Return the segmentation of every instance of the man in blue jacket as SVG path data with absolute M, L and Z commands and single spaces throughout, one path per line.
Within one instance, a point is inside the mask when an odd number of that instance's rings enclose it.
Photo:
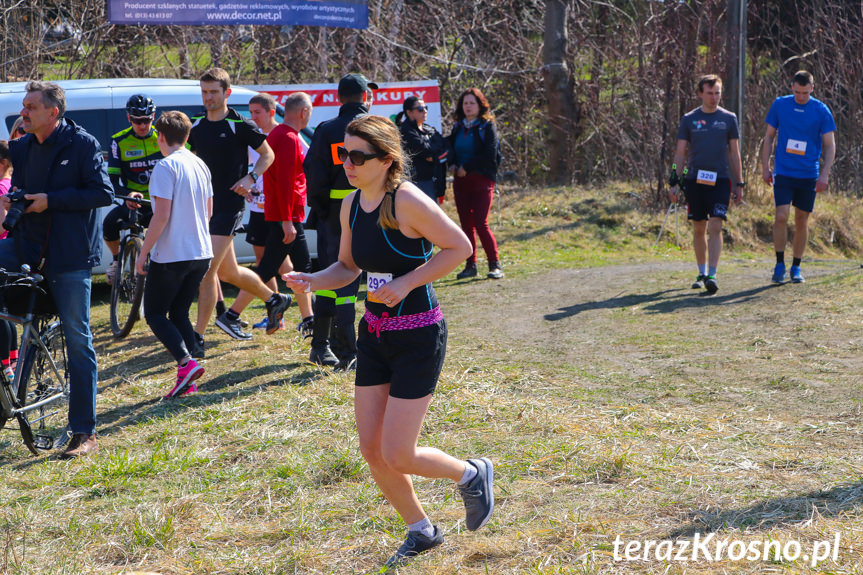
M 70 388 L 69 409 L 69 425 L 71 439 L 61 458 L 72 458 L 88 454 L 96 450 L 95 426 L 96 422 L 97 364 L 89 324 L 91 268 L 100 263 L 101 245 L 101 223 L 97 217 L 97 208 L 111 204 L 114 195 L 98 141 L 64 116 L 66 95 L 60 86 L 51 82 L 32 81 L 27 84 L 21 113 L 26 136 L 10 143 L 10 156 L 13 164 L 12 191 L 23 189 L 25 201 L 31 202 L 15 224 L 8 239 L 0 241 L 0 267 L 16 271 L 25 263 L 44 275 L 62 321 L 67 349 Z M 0 199 L 7 210 L 12 206 L 8 195 Z

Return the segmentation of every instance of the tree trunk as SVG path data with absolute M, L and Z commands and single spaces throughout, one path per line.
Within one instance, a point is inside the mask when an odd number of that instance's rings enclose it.
M 726 15 L 727 30 L 726 43 L 727 63 L 723 85 L 723 99 L 728 109 L 737 115 L 740 129 L 742 148 L 743 123 L 745 118 L 743 112 L 743 86 L 745 78 L 745 41 L 745 28 L 746 0 L 728 0 Z
M 578 118 L 574 97 L 574 88 L 573 79 L 566 63 L 567 31 L 567 3 L 563 0 L 547 0 L 544 24 L 543 73 L 545 90 L 548 103 L 549 143 L 549 162 L 550 166 L 549 183 L 558 185 L 570 183 L 572 179 L 572 143 L 577 137 Z

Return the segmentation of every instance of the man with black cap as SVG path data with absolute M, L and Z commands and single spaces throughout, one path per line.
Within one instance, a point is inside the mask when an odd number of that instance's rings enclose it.
M 307 182 L 307 199 L 316 220 L 318 260 L 322 270 L 338 260 L 341 231 L 339 217 L 342 199 L 355 190 L 349 183 L 336 153 L 337 147 L 343 145 L 346 126 L 357 116 L 368 113 L 372 102 L 372 90 L 379 87 L 361 74 L 348 74 L 340 80 L 338 88 L 340 107 L 338 117 L 321 123 L 316 129 L 303 164 Z M 315 292 L 314 322 L 310 361 L 323 366 L 334 366 L 338 369 L 349 369 L 354 366 L 356 357 L 355 304 L 359 283 L 359 278 L 351 284 L 335 291 L 327 290 Z

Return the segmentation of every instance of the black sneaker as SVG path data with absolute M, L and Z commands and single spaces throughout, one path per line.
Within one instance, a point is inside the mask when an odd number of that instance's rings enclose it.
M 477 276 L 477 268 L 475 264 L 466 264 L 466 265 L 463 271 L 457 274 L 457 279 L 465 279 Z
M 347 371 L 356 370 L 356 356 L 346 356 L 338 360 L 338 363 L 334 367 L 334 371 Z
M 282 320 L 284 313 L 290 306 L 292 302 L 292 298 L 289 295 L 277 294 L 279 299 L 276 303 L 272 303 L 268 300 L 267 305 L 266 303 L 268 324 L 266 328 L 267 335 L 271 335 L 280 329 Z
M 466 516 L 466 525 L 469 530 L 474 531 L 485 525 L 491 516 L 494 506 L 493 481 L 493 466 L 491 461 L 486 458 L 468 460 L 477 470 L 477 475 L 465 486 L 459 486 L 459 490 L 465 506 Z
M 703 289 L 705 286 L 705 281 L 708 277 L 705 275 L 703 275 L 699 274 L 695 282 L 691 285 L 691 289 Z
M 313 363 L 320 366 L 331 367 L 336 366 L 339 362 L 338 358 L 332 352 L 328 344 L 318 347 L 312 347 L 310 354 L 309 360 Z
M 494 263 L 489 265 L 489 271 L 487 274 L 487 278 L 492 279 L 501 279 L 505 276 L 498 261 Z
M 705 280 L 705 287 L 709 295 L 715 294 L 718 290 L 718 284 L 716 280 L 715 276 L 708 276 Z
M 216 325 L 232 338 L 239 340 L 248 340 L 252 339 L 252 335 L 243 331 L 238 319 L 229 319 L 227 316 L 227 311 L 216 318 Z
M 195 359 L 204 359 L 205 355 L 205 344 L 203 336 L 195 332 L 195 343 L 193 347 L 189 351 L 191 357 Z
M 429 537 L 418 531 L 409 531 L 406 540 L 390 558 L 385 562 L 385 567 L 390 568 L 399 566 L 404 564 L 414 557 L 421 553 L 429 550 L 442 544 L 444 540 L 441 530 L 435 525 L 433 535 Z

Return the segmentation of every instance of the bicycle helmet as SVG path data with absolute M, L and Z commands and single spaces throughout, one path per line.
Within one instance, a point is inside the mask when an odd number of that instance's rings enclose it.
M 129 98 L 126 105 L 126 111 L 130 116 L 139 117 L 151 116 L 154 115 L 156 107 L 152 99 L 142 94 L 136 94 Z

